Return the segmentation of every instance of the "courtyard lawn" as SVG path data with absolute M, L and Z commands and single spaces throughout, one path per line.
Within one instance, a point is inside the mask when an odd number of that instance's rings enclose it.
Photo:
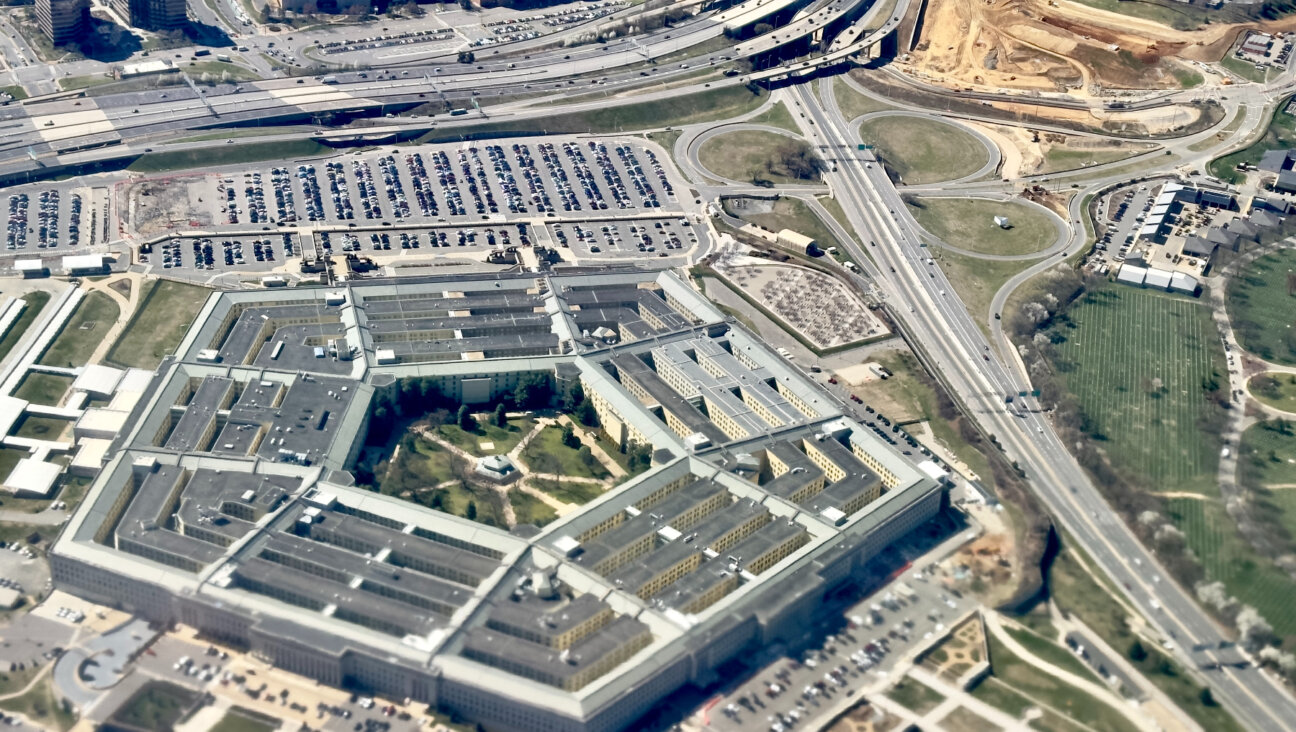
M 530 482 L 533 487 L 546 493 L 558 500 L 568 504 L 583 505 L 601 496 L 604 491 L 602 485 L 581 481 L 564 480 L 560 482 L 544 479 L 537 479 Z
M 1238 276 L 1230 279 L 1226 294 L 1230 317 L 1239 345 L 1263 359 L 1281 364 L 1296 365 L 1296 250 L 1285 249 L 1259 258 L 1246 267 Z
M 477 415 L 478 427 L 470 432 L 462 429 L 456 424 L 446 424 L 435 427 L 437 435 L 469 454 L 481 457 L 492 455 L 506 454 L 513 449 L 534 426 L 534 420 L 529 417 L 516 417 L 507 419 L 507 427 L 498 427 L 491 422 L 493 414 L 489 412 Z M 481 447 L 481 443 L 491 443 L 492 447 L 486 450 Z
M 1086 431 L 1098 441 L 1115 468 L 1135 485 L 1154 491 L 1189 491 L 1209 495 L 1217 495 L 1216 475 L 1220 446 L 1218 432 L 1207 427 L 1216 408 L 1208 402 L 1205 386 L 1224 373 L 1222 352 L 1208 308 L 1195 300 L 1123 286 L 1113 285 L 1085 294 L 1048 333 L 1054 344 L 1055 367 L 1067 390 L 1074 395 L 1087 422 Z
M 561 439 L 562 429 L 556 426 L 549 426 L 540 431 L 528 444 L 520 456 L 534 472 L 557 474 L 566 477 L 580 477 L 603 479 L 609 477 L 609 473 L 596 459 L 582 460 L 579 449 L 574 449 L 563 444 Z
M 74 381 L 73 377 L 60 375 L 35 372 L 29 372 L 23 379 L 19 386 L 14 392 L 14 396 L 32 403 L 47 406 L 58 406 Z
M 953 180 L 973 174 L 988 162 L 988 154 L 984 145 L 973 135 L 951 124 L 916 116 L 885 116 L 869 120 L 859 127 L 863 143 L 874 145 L 887 166 L 899 174 L 903 182 L 910 185 Z
M 143 283 L 135 313 L 122 331 L 121 336 L 109 351 L 105 360 L 117 366 L 155 369 L 164 356 L 174 352 L 212 290 L 204 287 L 167 280 L 150 280 Z
M 920 225 L 943 242 L 957 248 L 977 253 L 996 255 L 1024 255 L 1043 251 L 1055 243 L 1058 232 L 1050 215 L 1039 209 L 1016 202 L 973 198 L 944 198 L 929 197 L 916 199 L 915 203 L 907 203 L 910 211 Z M 1012 228 L 1004 229 L 994 222 L 994 216 L 1007 216 Z
M 910 678 L 902 678 L 885 694 L 893 701 L 918 714 L 924 714 L 937 706 L 944 700 L 944 696 L 930 687 Z
M 22 337 L 36 319 L 50 299 L 50 294 L 43 291 L 36 291 L 22 296 L 27 303 L 23 311 L 0 340 L 0 359 L 5 358 Z
M 90 292 L 82 300 L 57 336 L 39 360 L 44 365 L 71 367 L 86 365 L 90 357 L 119 316 L 121 310 L 112 298 L 101 292 Z
M 12 433 L 14 436 L 35 439 L 51 441 L 58 441 L 68 431 L 72 424 L 72 420 L 49 417 L 28 414 L 20 419 Z
M 541 527 L 557 518 L 556 511 L 541 500 L 515 487 L 508 492 L 509 499 L 514 511 L 516 523 L 520 525 L 529 523 Z

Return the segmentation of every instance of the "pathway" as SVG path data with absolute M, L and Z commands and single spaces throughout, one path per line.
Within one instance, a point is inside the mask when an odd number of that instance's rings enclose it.
M 126 327 L 135 311 L 139 301 L 139 296 L 144 276 L 132 272 L 128 272 L 121 275 L 109 277 L 98 281 L 83 281 L 82 287 L 87 293 L 95 291 L 101 292 L 113 299 L 118 306 L 119 313 L 115 323 L 111 326 L 89 358 L 87 363 L 101 363 Z M 129 299 L 108 285 L 127 279 L 131 285 Z

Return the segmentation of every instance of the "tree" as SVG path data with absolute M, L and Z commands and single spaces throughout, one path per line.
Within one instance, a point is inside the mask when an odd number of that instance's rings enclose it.
M 753 28 L 753 33 L 755 36 L 759 36 L 767 34 L 773 31 L 773 27 L 771 24 L 762 22 L 763 23 L 757 23 Z
M 475 62 L 475 54 L 471 51 L 460 51 L 458 54 L 458 62 L 462 64 L 471 64 Z
M 477 423 L 466 405 L 461 405 L 457 414 L 457 424 L 462 430 L 471 432 L 477 429 Z
M 1127 653 L 1131 660 L 1140 663 L 1144 661 L 1148 657 L 1148 653 L 1138 640 L 1136 640 L 1131 643 Z
M 1210 707 L 1214 707 L 1218 705 L 1209 687 L 1203 687 L 1199 694 L 1199 699 L 1204 706 Z
M 468 520 L 476 520 L 477 516 L 477 507 L 474 500 L 469 500 L 466 509 L 465 515 Z
M 584 465 L 588 468 L 592 468 L 596 461 L 594 456 L 590 447 L 586 445 L 581 445 L 578 449 L 578 456 L 582 463 Z
M 561 441 L 563 445 L 569 448 L 575 449 L 581 445 L 579 438 L 575 435 L 574 430 L 570 423 L 565 425 L 564 425 L 561 436 Z
M 584 399 L 578 406 L 575 413 L 576 418 L 584 425 L 588 427 L 594 427 L 598 426 L 598 419 L 597 412 L 593 404 L 589 399 Z
M 498 427 L 503 428 L 507 426 L 507 415 L 505 406 L 502 402 L 497 405 L 494 414 L 494 424 Z
M 569 388 L 563 398 L 561 407 L 563 411 L 570 414 L 575 412 L 586 399 L 583 387 L 578 380 Z

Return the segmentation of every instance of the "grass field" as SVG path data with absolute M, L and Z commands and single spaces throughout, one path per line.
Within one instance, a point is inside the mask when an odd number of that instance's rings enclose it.
M 944 242 L 958 248 L 982 254 L 1003 255 L 1019 255 L 1039 252 L 1054 244 L 1057 236 L 1057 228 L 1049 215 L 1038 209 L 1015 202 L 992 201 L 988 199 L 936 198 L 917 198 L 914 204 L 907 203 L 911 213 L 926 230 Z M 1011 225 L 1011 229 L 1004 229 L 994 223 L 994 216 L 1007 216 Z
M 1209 15 L 1206 11 L 1184 5 L 1182 9 L 1157 3 L 1134 0 L 1077 0 L 1081 4 L 1099 9 L 1153 21 L 1180 30 L 1193 30 L 1208 21 Z
M 979 715 L 964 707 L 960 706 L 953 709 L 939 721 L 940 727 L 948 732 L 984 732 L 998 728 Z
M 334 149 L 313 140 L 295 140 L 271 142 L 252 142 L 228 146 L 228 148 L 216 148 L 150 153 L 143 154 L 126 167 L 129 171 L 148 173 L 204 167 L 211 164 L 214 156 L 218 157 L 222 164 L 233 164 L 308 157 L 329 154 Z
M 207 288 L 168 280 L 150 280 L 143 284 L 135 312 L 117 341 L 109 351 L 105 360 L 117 366 L 154 369 L 164 357 L 175 350 L 212 290 Z
M 18 437 L 54 441 L 60 440 L 72 425 L 72 420 L 26 414 L 17 422 L 12 434 Z
M 994 677 L 989 677 L 977 685 L 971 692 L 972 696 L 993 707 L 1019 718 L 1024 714 L 1026 710 L 1037 706 L 1036 704 L 1011 687 Z
M 564 481 L 560 483 L 552 480 L 538 479 L 531 482 L 532 486 L 552 496 L 556 499 L 563 502 L 578 505 L 582 505 L 591 501 L 602 495 L 604 491 L 602 486 L 582 481 Z
M 1296 278 L 1289 286 L 1289 277 L 1296 273 L 1296 250 L 1284 249 L 1259 258 L 1247 266 L 1240 274 L 1229 281 L 1226 296 L 1230 317 L 1239 345 L 1263 359 L 1289 365 L 1296 364 L 1296 286 Z
M 1264 136 L 1253 144 L 1244 149 L 1216 159 L 1209 164 L 1208 169 L 1211 175 L 1231 183 L 1238 183 L 1245 177 L 1234 169 L 1241 163 L 1257 164 L 1265 151 L 1276 149 L 1282 149 L 1296 146 L 1296 117 L 1285 112 L 1289 100 L 1283 100 L 1277 106 Z
M 933 689 L 913 679 L 905 678 L 895 684 L 885 695 L 893 701 L 919 714 L 924 714 L 939 705 L 945 697 Z
M 748 120 L 748 124 L 759 124 L 777 127 L 791 132 L 795 134 L 800 134 L 800 130 L 790 112 L 784 103 L 778 102 L 761 114 Z
M 835 78 L 832 85 L 837 104 L 845 119 L 849 121 L 865 114 L 893 109 L 891 106 L 859 93 L 852 88 L 842 78 Z
M 514 488 L 509 490 L 508 494 L 515 516 L 516 524 L 520 525 L 529 523 L 541 527 L 558 518 L 555 510 L 538 498 L 519 489 Z
M 952 125 L 926 118 L 902 116 L 887 116 L 868 121 L 859 127 L 862 141 L 875 146 L 889 167 L 901 176 L 904 183 L 912 185 L 957 179 L 974 173 L 988 162 L 987 152 L 983 144 L 969 133 Z
M 1222 353 L 1207 306 L 1193 300 L 1115 285 L 1086 294 L 1049 333 L 1054 342 L 1055 365 L 1068 391 L 1075 395 L 1088 422 L 1087 431 L 1098 441 L 1115 467 L 1138 486 L 1155 491 L 1190 491 L 1212 496 L 1218 492 L 1215 480 L 1220 445 L 1217 435 L 1202 428 L 1212 412 L 1202 385 L 1223 372 Z
M 260 719 L 261 715 L 235 707 L 229 711 L 213 726 L 209 732 L 274 732 L 279 725 Z
M 1172 499 L 1168 503 L 1168 513 L 1186 536 L 1188 546 L 1202 562 L 1208 579 L 1222 581 L 1228 592 L 1245 604 L 1254 606 L 1281 636 L 1296 634 L 1296 605 L 1291 601 L 1296 595 L 1296 581 L 1276 567 L 1273 563 L 1257 555 L 1238 532 L 1234 521 L 1219 502 L 1212 500 Z
M 0 359 L 5 358 L 22 337 L 36 319 L 50 299 L 50 294 L 43 291 L 37 291 L 27 294 L 22 297 L 27 303 L 23 311 L 0 340 Z
M 4 86 L 0 86 L 0 93 L 7 94 L 15 100 L 27 99 L 28 95 L 22 86 L 14 85 L 6 85 Z
M 990 316 L 990 306 L 994 295 L 1010 278 L 1031 265 L 1033 261 L 995 261 L 966 256 L 941 247 L 931 247 L 931 256 L 942 269 L 978 326 L 985 330 L 985 322 Z
M 68 367 L 84 366 L 100 342 L 119 316 L 119 307 L 112 298 L 101 292 L 90 292 L 82 300 L 66 323 L 63 329 L 53 341 L 38 362 L 45 365 Z
M 561 441 L 562 429 L 556 426 L 551 426 L 543 429 L 530 441 L 522 453 L 522 458 L 533 471 L 560 474 L 566 477 L 583 477 L 601 479 L 609 477 L 607 470 L 595 459 L 585 461 L 581 459 L 579 450 L 568 447 Z
M 1156 144 L 1146 144 L 1128 143 L 1121 146 L 1104 149 L 1085 149 L 1069 148 L 1063 145 L 1056 145 L 1049 148 L 1044 157 L 1039 173 L 1051 173 L 1112 163 L 1140 154 L 1156 147 Z
M 783 196 L 779 198 L 769 213 L 747 213 L 740 210 L 730 211 L 742 219 L 776 232 L 784 228 L 791 229 L 814 239 L 823 250 L 835 246 L 841 251 L 842 244 L 831 232 L 827 225 L 801 199 Z
M 154 682 L 148 684 L 135 693 L 125 704 L 114 713 L 110 720 L 141 729 L 159 730 L 172 728 L 180 719 L 185 710 L 195 699 L 194 694 L 183 688 L 170 683 Z
M 0 481 L 3 481 L 9 474 L 20 460 L 28 456 L 29 452 L 25 449 L 5 447 L 0 447 Z
M 1281 410 L 1291 412 L 1296 412 L 1296 375 L 1273 372 L 1257 375 L 1249 380 L 1248 387 L 1252 396 L 1264 403 Z
M 490 423 L 491 414 L 482 414 L 477 416 L 478 428 L 471 432 L 464 431 L 456 424 L 447 424 L 438 426 L 434 429 L 439 436 L 467 453 L 480 457 L 491 455 L 505 454 L 512 450 L 534 426 L 534 421 L 529 417 L 509 418 L 507 427 L 502 428 Z M 486 450 L 481 447 L 482 442 L 492 443 L 492 447 Z
M 50 675 L 47 675 L 27 692 L 17 697 L 0 701 L 0 709 L 23 714 L 40 729 L 64 731 L 70 729 L 76 722 L 76 715 L 65 711 L 60 701 L 60 695 L 56 694 Z
M 740 130 L 719 135 L 704 142 L 698 150 L 699 161 L 705 169 L 718 176 L 741 182 L 767 181 L 777 184 L 818 183 L 821 179 L 817 173 L 808 178 L 799 178 L 788 173 L 780 161 L 780 151 L 787 148 L 805 151 L 814 156 L 805 142 L 769 132 L 750 130 Z
M 61 402 L 63 397 L 74 381 L 73 377 L 35 372 L 29 372 L 14 393 L 15 397 L 37 404 L 49 406 L 58 406 Z
M 1005 631 L 1033 655 L 1044 661 L 1078 676 L 1098 683 L 1102 682 L 1084 662 L 1068 649 L 1029 630 L 1008 627 Z
M 1269 72 L 1269 67 L 1262 69 L 1257 69 L 1255 64 L 1236 57 L 1233 53 L 1228 53 L 1219 63 L 1224 68 L 1249 81 L 1260 83 L 1265 83 Z

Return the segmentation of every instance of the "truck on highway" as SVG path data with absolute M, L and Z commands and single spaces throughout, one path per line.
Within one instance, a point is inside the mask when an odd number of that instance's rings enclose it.
M 467 110 L 462 108 L 454 109 L 450 111 L 450 116 L 459 116 L 467 114 Z
M 327 75 L 320 78 L 321 83 L 326 84 L 337 84 L 339 79 L 334 75 Z

